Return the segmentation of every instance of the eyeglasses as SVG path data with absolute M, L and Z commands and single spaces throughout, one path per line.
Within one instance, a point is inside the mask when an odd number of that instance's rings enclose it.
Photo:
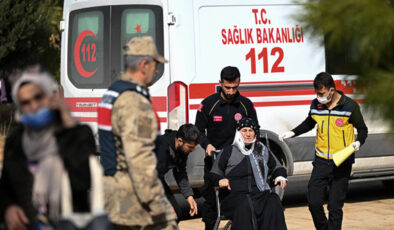
M 29 105 L 34 101 L 41 101 L 44 97 L 45 96 L 44 93 L 37 93 L 39 94 L 35 94 L 31 99 L 21 100 L 20 102 L 20 106 L 25 106 Z

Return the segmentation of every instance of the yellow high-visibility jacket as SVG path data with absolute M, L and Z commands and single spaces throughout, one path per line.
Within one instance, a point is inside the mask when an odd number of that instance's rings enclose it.
M 292 130 L 296 136 L 309 131 L 317 124 L 315 151 L 315 160 L 324 160 L 328 161 L 333 159 L 333 154 L 345 148 L 355 141 L 355 137 L 354 128 L 356 128 L 358 134 L 357 139 L 362 145 L 365 141 L 367 136 L 368 130 L 365 124 L 358 104 L 350 98 L 344 95 L 341 91 L 336 91 L 342 95 L 336 106 L 330 110 L 324 104 L 320 104 L 317 99 L 313 99 L 308 116 L 299 126 Z M 354 154 L 348 160 L 354 163 Z

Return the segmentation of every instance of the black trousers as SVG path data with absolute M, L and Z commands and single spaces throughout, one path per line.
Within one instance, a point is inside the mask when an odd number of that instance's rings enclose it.
M 352 164 L 346 162 L 338 167 L 337 168 L 332 161 L 323 163 L 324 162 L 314 161 L 312 174 L 308 186 L 308 195 L 307 193 L 309 207 L 314 223 L 316 229 L 321 230 L 327 230 L 325 229 L 334 230 L 341 229 L 343 214 L 342 210 L 346 196 L 352 165 Z M 327 194 L 328 190 L 328 203 L 327 208 L 329 212 L 328 221 L 323 207 L 324 200 Z
M 181 219 L 182 221 L 183 215 L 182 210 L 178 203 L 169 186 L 165 180 L 164 178 L 160 178 L 161 181 L 164 189 L 165 190 L 165 194 L 167 198 L 171 204 L 175 211 L 177 216 L 177 219 L 176 221 L 178 224 Z
M 184 216 L 183 215 L 182 210 L 179 205 L 177 201 L 176 200 L 175 196 L 171 193 L 167 193 L 165 194 L 167 198 L 171 204 L 174 209 L 177 216 L 176 222 L 179 223 L 181 219 L 182 220 Z
M 211 184 L 209 180 L 209 173 L 212 167 L 213 162 L 211 157 L 205 157 L 204 162 L 204 185 L 202 189 L 202 196 L 203 196 L 205 200 L 203 204 L 202 210 L 202 219 L 205 223 L 205 230 L 212 230 L 214 227 L 217 217 L 216 196 L 215 197 L 214 185 Z

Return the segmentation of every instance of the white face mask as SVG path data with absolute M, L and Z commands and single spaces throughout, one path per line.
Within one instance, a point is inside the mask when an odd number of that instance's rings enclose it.
M 317 97 L 318 102 L 322 104 L 326 104 L 330 102 L 332 99 L 332 95 L 328 100 L 328 96 L 326 97 Z M 330 94 L 331 90 L 331 88 L 328 93 L 328 95 Z

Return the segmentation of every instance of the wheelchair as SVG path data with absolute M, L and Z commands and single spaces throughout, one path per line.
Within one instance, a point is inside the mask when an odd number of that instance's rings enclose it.
M 220 190 L 218 186 L 216 186 L 214 187 L 215 193 L 216 203 L 217 211 L 218 215 L 217 216 L 216 222 L 214 228 L 214 230 L 229 230 L 231 227 L 232 221 L 221 214 L 220 205 L 219 194 L 219 190 Z M 219 228 L 220 222 L 227 220 L 227 222 L 223 228 Z
M 221 214 L 220 205 L 219 190 L 220 190 L 219 186 L 215 186 L 214 188 L 215 194 L 216 203 L 217 213 L 217 218 L 214 226 L 214 230 L 229 230 L 231 227 L 232 221 Z M 217 156 L 220 152 L 221 151 L 216 151 L 214 152 L 213 153 L 213 160 L 215 161 Z M 227 222 L 223 228 L 219 228 L 220 222 L 227 220 Z
M 216 201 L 217 213 L 218 214 L 214 228 L 214 230 L 227 230 L 231 228 L 232 221 L 221 214 L 220 206 L 220 202 L 219 191 L 220 190 L 218 186 L 215 186 L 214 188 Z M 283 192 L 284 192 L 278 184 L 277 186 L 275 186 L 271 187 L 272 192 L 277 193 L 280 197 L 282 200 L 283 196 Z M 214 161 L 216 160 L 217 156 L 220 152 L 220 150 L 218 151 L 214 151 L 212 155 Z M 267 145 L 266 145 L 270 151 L 268 139 L 267 134 L 265 134 L 265 143 L 267 143 Z M 227 220 L 227 222 L 224 227 L 220 228 L 219 227 L 221 221 L 224 221 Z

